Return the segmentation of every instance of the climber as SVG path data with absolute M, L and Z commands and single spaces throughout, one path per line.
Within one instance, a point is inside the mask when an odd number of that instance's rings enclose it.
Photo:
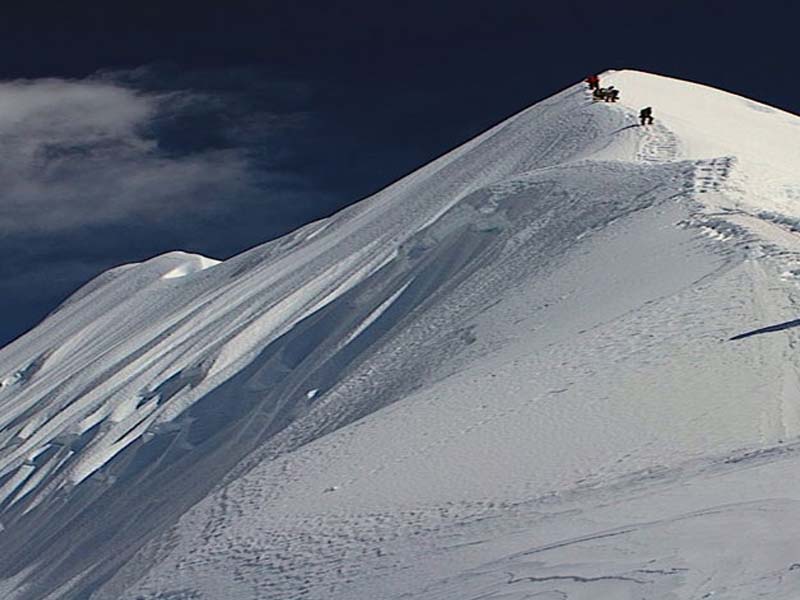
M 591 90 L 595 90 L 599 88 L 599 76 L 592 74 L 588 76 L 585 80 Z
M 646 107 L 640 110 L 639 116 L 642 127 L 647 124 L 653 124 L 652 107 Z
M 606 88 L 605 98 L 603 99 L 607 102 L 616 102 L 619 96 L 619 91 L 613 85 Z
M 598 87 L 594 89 L 593 94 L 593 98 L 596 102 L 597 101 L 605 99 L 606 95 L 606 89 L 604 88 Z

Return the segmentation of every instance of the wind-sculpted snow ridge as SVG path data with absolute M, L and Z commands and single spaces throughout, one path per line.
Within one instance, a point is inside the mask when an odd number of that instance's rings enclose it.
M 0 596 L 16 599 L 516 598 L 682 597 L 749 598 L 760 589 L 787 599 L 800 574 L 797 532 L 771 525 L 798 516 L 800 490 L 785 473 L 797 467 L 793 443 L 800 430 L 796 313 L 800 118 L 724 92 L 644 73 L 621 71 L 602 76 L 622 90 L 621 104 L 594 103 L 581 83 L 533 106 L 380 192 L 333 216 L 223 262 L 177 252 L 114 269 L 86 285 L 39 326 L 0 352 Z M 747 555 L 719 552 L 756 538 L 760 559 L 743 566 Z M 656 125 L 636 127 L 638 107 L 653 105 Z

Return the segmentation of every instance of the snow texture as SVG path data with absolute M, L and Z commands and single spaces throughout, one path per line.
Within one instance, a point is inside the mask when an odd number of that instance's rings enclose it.
M 179 252 L 111 270 L 86 285 L 35 329 L 0 352 L 0 594 L 12 600 L 67 599 L 488 599 L 797 598 L 800 583 L 800 384 L 798 313 L 800 260 L 800 117 L 712 88 L 635 71 L 616 71 L 600 77 L 621 90 L 620 103 L 595 103 L 581 83 L 527 109 L 382 191 L 332 216 L 223 262 Z M 638 109 L 653 105 L 655 125 L 637 126 Z

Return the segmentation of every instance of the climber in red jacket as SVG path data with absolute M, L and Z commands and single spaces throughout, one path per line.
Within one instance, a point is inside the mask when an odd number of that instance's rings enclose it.
M 591 74 L 585 80 L 589 86 L 590 89 L 594 90 L 600 87 L 599 77 L 597 75 Z

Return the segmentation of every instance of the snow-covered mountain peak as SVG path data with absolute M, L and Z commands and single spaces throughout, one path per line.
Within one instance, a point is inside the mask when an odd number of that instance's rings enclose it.
M 797 148 L 800 120 L 798 116 L 734 94 L 705 85 L 633 70 L 607 71 L 602 78 L 602 85 L 613 85 L 622 91 L 620 105 L 637 110 L 642 107 L 651 106 L 658 120 L 668 127 L 680 140 L 682 158 L 699 159 L 728 154 L 755 159 L 759 158 L 772 168 L 795 167 L 800 159 L 800 152 Z
M 509 513 L 530 516 L 544 505 L 568 512 L 564 503 L 653 478 L 747 448 L 766 449 L 800 434 L 799 387 L 790 326 L 800 270 L 795 234 L 798 152 L 798 118 L 716 89 L 633 71 L 603 73 L 602 83 L 620 89 L 620 103 L 593 102 L 585 84 L 576 84 L 512 117 L 376 194 L 334 215 L 220 263 L 178 251 L 109 271 L 88 284 L 32 331 L 0 352 L 0 545 L 26 549 L 0 556 L 0 574 L 9 578 L 8 598 L 40 598 L 52 593 L 71 598 L 173 597 L 287 598 L 394 598 L 375 584 L 420 590 L 438 573 L 413 563 L 412 537 L 421 535 L 439 549 L 426 558 L 448 574 L 466 558 L 457 548 L 471 546 L 464 533 Z M 390 578 L 363 575 L 383 563 L 386 536 L 397 540 Z M 371 550 L 368 558 L 341 550 L 351 532 Z M 655 125 L 638 126 L 638 109 L 653 106 Z M 779 335 L 751 339 L 778 324 Z M 577 574 L 572 583 L 589 584 L 596 580 Z
M 742 208 L 751 212 L 764 211 L 779 213 L 791 218 L 800 218 L 800 190 L 796 176 L 800 169 L 800 117 L 749 99 L 707 86 L 637 71 L 627 70 L 605 72 L 602 85 L 613 85 L 621 90 L 620 106 L 636 111 L 647 106 L 653 107 L 656 122 L 662 126 L 645 132 L 651 139 L 645 141 L 643 152 L 649 152 L 648 158 L 668 158 L 690 160 L 715 160 L 730 159 L 730 172 L 726 174 L 729 199 L 737 204 L 726 208 Z
M 220 263 L 220 261 L 215 259 L 196 254 L 191 254 L 179 251 L 175 251 L 157 257 L 160 263 L 166 264 L 170 266 L 169 270 L 160 277 L 163 279 L 170 279 L 181 278 L 204 270 Z

